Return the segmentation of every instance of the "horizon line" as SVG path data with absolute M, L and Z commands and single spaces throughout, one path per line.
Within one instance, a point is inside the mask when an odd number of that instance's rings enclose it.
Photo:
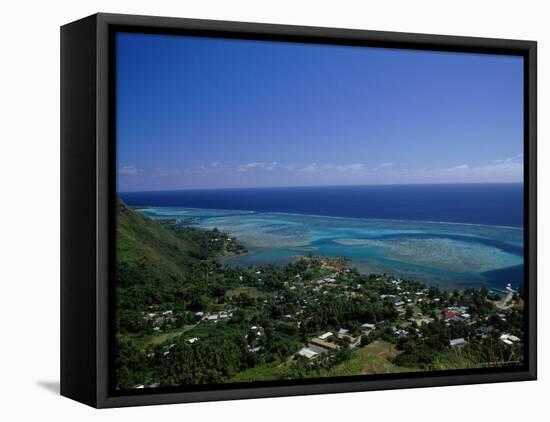
M 187 191 L 203 191 L 208 190 L 212 191 L 219 190 L 241 190 L 264 189 L 312 188 L 346 187 L 360 187 L 403 186 L 422 186 L 445 185 L 501 185 L 520 184 L 524 185 L 524 181 L 513 181 L 509 182 L 444 182 L 422 183 L 393 183 L 371 184 L 360 184 L 338 185 L 292 185 L 270 186 L 255 186 L 233 187 L 221 187 L 187 188 L 179 188 L 159 189 L 153 190 L 149 189 L 137 190 L 116 190 L 116 194 L 123 193 L 150 192 L 164 192 Z

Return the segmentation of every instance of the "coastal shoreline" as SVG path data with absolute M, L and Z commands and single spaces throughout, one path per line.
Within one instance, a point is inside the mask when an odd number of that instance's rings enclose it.
M 387 220 L 374 219 L 314 217 L 301 214 L 232 211 L 206 208 L 178 207 L 141 207 L 131 207 L 142 214 L 157 220 L 173 218 L 185 226 L 207 229 L 218 227 L 232 236 L 236 237 L 246 246 L 247 252 L 222 258 L 223 263 L 232 267 L 263 264 L 284 265 L 292 261 L 292 257 L 309 252 L 323 256 L 347 256 L 362 273 L 381 272 L 393 273 L 446 289 L 456 287 L 490 287 L 502 288 L 514 278 L 520 277 L 516 284 L 522 284 L 521 251 L 519 231 L 490 226 Z M 434 255 L 430 258 L 414 257 L 419 243 L 425 244 L 424 250 Z M 468 259 L 475 259 L 480 269 L 474 273 L 472 265 L 466 265 Z M 438 258 L 438 250 L 443 247 L 450 248 L 444 257 Z M 458 265 L 462 253 L 464 262 L 464 271 L 460 271 Z M 457 257 L 445 264 L 451 255 Z M 415 245 L 405 249 L 413 240 Z

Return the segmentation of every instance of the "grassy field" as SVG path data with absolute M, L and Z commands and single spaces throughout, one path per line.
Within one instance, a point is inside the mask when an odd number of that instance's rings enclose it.
M 184 327 L 169 331 L 142 336 L 130 334 L 131 335 L 126 335 L 130 338 L 143 348 L 149 345 L 158 345 L 170 339 L 177 337 L 194 328 L 196 325 L 186 325 Z
M 475 368 L 480 366 L 476 363 L 477 359 L 474 357 L 473 359 L 464 348 L 455 348 L 457 349 L 450 350 L 442 354 L 435 359 L 433 363 L 433 370 L 447 370 L 462 369 Z
M 398 367 L 391 362 L 391 358 L 395 357 L 399 353 L 394 346 L 389 343 L 382 341 L 375 341 L 365 347 L 355 349 L 352 353 L 352 357 L 348 360 L 316 376 L 325 377 L 346 376 L 390 373 L 419 371 L 419 368 L 412 368 Z M 287 379 L 291 376 L 291 361 L 279 362 L 262 365 L 244 371 L 234 376 L 230 381 L 235 382 L 260 381 Z
M 291 370 L 288 362 L 277 362 L 269 364 L 260 365 L 237 374 L 229 381 L 231 382 L 241 382 L 258 381 L 277 380 L 289 378 Z
M 352 358 L 330 369 L 322 376 L 341 376 L 360 375 L 418 371 L 420 369 L 400 367 L 393 364 L 390 359 L 394 357 L 399 353 L 394 346 L 389 343 L 382 341 L 375 341 L 364 347 L 355 349 L 352 353 Z

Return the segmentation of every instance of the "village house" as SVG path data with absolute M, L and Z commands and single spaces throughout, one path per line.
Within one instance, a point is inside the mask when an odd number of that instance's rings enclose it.
M 467 313 L 468 309 L 468 308 L 464 306 L 459 306 L 461 307 L 450 307 L 444 310 L 442 314 L 444 320 L 448 322 L 449 321 L 462 321 L 469 318 L 471 316 Z
M 316 337 L 317 338 L 311 338 L 310 341 L 311 344 L 325 348 L 325 349 L 334 350 L 338 349 L 338 345 Z
M 520 340 L 517 336 L 511 335 L 513 334 L 503 333 L 499 338 L 503 343 L 507 345 L 511 345 L 515 343 L 520 341 Z
M 309 344 L 298 351 L 298 355 L 305 357 L 308 359 L 313 359 L 320 355 L 329 351 L 329 349 L 313 344 L 309 343 L 311 344 Z
M 453 310 L 448 309 L 443 312 L 443 317 L 445 321 L 447 321 L 458 316 L 458 314 L 457 312 Z
M 461 346 L 465 344 L 466 344 L 466 340 L 463 338 L 455 338 L 457 339 L 452 339 L 449 341 L 449 345 L 452 347 Z
M 405 330 L 397 327 L 392 327 L 391 329 L 393 333 L 397 336 L 402 337 L 406 337 L 410 334 Z
M 361 341 L 361 335 L 357 336 L 353 336 L 349 334 L 349 330 L 347 329 L 340 329 L 337 334 L 338 339 L 347 339 L 349 342 L 349 347 L 353 348 L 359 345 Z
M 318 355 L 319 354 L 307 347 L 303 347 L 305 348 L 300 349 L 297 354 L 304 357 L 308 359 L 312 359 Z
M 332 332 L 325 332 L 325 333 L 318 336 L 319 339 L 324 340 L 325 340 L 330 337 L 334 335 L 333 334 Z
M 478 333 L 484 338 L 493 330 L 493 327 L 485 325 L 481 325 L 483 326 L 478 327 L 476 331 Z

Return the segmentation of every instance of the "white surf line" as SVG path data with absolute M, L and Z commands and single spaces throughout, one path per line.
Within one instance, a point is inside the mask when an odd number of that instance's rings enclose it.
M 165 207 L 158 206 L 145 209 L 146 210 L 151 211 L 157 208 L 164 208 L 184 210 L 205 210 L 216 211 L 235 212 L 241 215 L 255 215 L 270 214 L 279 215 L 302 216 L 343 220 L 375 221 L 388 222 L 415 223 L 420 223 L 446 225 L 459 225 L 481 227 L 498 228 L 524 231 L 522 227 L 473 223 L 453 222 L 426 220 L 392 219 L 361 217 L 354 217 L 334 216 L 315 214 L 308 214 L 274 211 L 261 211 L 247 210 L 229 209 L 209 208 L 187 207 Z M 225 216 L 206 216 L 205 218 L 222 218 Z

